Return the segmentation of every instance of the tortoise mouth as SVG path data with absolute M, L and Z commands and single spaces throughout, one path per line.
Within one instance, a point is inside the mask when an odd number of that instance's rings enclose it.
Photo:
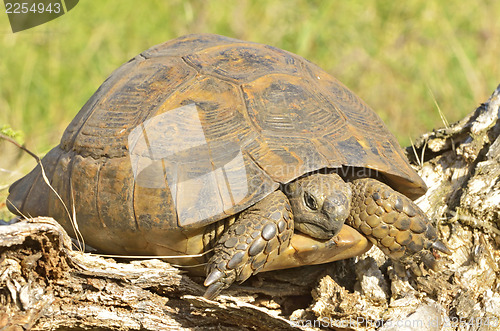
M 340 230 L 340 226 L 338 229 L 328 229 L 318 224 L 302 222 L 295 225 L 296 229 L 299 231 L 316 239 L 323 239 L 328 240 L 337 235 Z

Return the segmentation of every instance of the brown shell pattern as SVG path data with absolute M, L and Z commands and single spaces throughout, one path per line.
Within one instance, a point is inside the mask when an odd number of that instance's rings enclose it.
M 308 172 L 327 167 L 353 166 L 370 168 L 382 172 L 394 188 L 413 198 L 425 192 L 425 185 L 408 164 L 397 142 L 377 115 L 341 83 L 310 62 L 294 54 L 268 46 L 214 35 L 188 35 L 154 47 L 142 53 L 115 71 L 84 106 L 64 133 L 59 149 L 52 150 L 51 162 L 68 174 L 66 178 L 54 179 L 55 188 L 66 193 L 72 187 L 77 196 L 72 197 L 67 193 L 63 200 L 80 200 L 80 217 L 96 213 L 100 215 L 100 228 L 119 228 L 133 239 L 135 228 L 146 232 L 156 228 L 199 227 L 246 209 L 276 189 L 280 183 L 286 183 Z M 150 241 L 159 242 L 165 239 L 162 233 Z

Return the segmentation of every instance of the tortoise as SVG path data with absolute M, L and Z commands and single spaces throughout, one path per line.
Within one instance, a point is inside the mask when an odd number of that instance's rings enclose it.
M 270 46 L 209 34 L 195 34 L 178 38 L 148 49 L 114 71 L 82 108 L 64 132 L 60 144 L 49 152 L 41 162 L 51 184 L 69 210 L 75 209 L 77 226 L 86 243 L 104 253 L 169 256 L 168 261 L 185 266 L 206 264 L 205 297 L 213 298 L 235 281 L 240 282 L 259 272 L 334 261 L 363 254 L 373 243 L 392 259 L 405 264 L 422 263 L 434 270 L 438 264 L 436 250 L 449 253 L 425 214 L 412 200 L 424 194 L 427 186 L 411 167 L 396 140 L 381 120 L 367 105 L 340 82 L 304 58 Z M 76 230 L 61 202 L 44 182 L 39 164 L 29 174 L 11 185 L 8 208 L 16 214 L 53 217 L 75 238 Z

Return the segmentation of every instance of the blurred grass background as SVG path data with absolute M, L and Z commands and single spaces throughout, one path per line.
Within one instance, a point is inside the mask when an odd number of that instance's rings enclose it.
M 430 1 L 411 0 L 401 1 L 372 1 L 368 0 L 334 1 L 293 0 L 282 1 L 262 0 L 219 1 L 184 0 L 121 0 L 117 1 L 82 1 L 66 15 L 40 26 L 15 34 L 11 32 L 7 16 L 2 10 L 0 17 L 0 126 L 7 124 L 14 129 L 24 131 L 26 145 L 41 156 L 58 143 L 63 130 L 85 102 L 113 70 L 140 52 L 154 45 L 184 34 L 199 32 L 209 32 L 272 45 L 300 55 L 314 62 L 336 77 L 367 102 L 382 118 L 404 146 L 421 133 L 443 125 L 436 107 L 436 102 L 450 123 L 458 120 L 488 98 L 500 81 L 500 1 L 493 0 L 473 1 L 454 0 Z M 0 202 L 8 184 L 28 171 L 34 163 L 18 160 L 16 150 L 0 142 Z

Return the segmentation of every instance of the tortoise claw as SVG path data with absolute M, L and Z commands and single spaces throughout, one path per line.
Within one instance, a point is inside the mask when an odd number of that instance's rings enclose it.
M 439 251 L 448 255 L 451 255 L 452 253 L 450 249 L 442 242 L 440 240 L 436 240 L 432 245 L 431 247 Z
M 224 267 L 222 271 L 218 269 L 217 264 L 220 267 L 222 263 L 216 264 L 209 264 L 208 275 L 204 281 L 204 285 L 208 287 L 205 292 L 203 296 L 207 299 L 213 300 L 221 291 L 229 287 L 237 278 L 237 271 L 234 269 L 225 268 Z
M 220 292 L 224 289 L 228 287 L 228 286 L 222 282 L 216 282 L 212 284 L 206 289 L 206 290 L 203 296 L 205 298 L 209 300 L 213 300 L 216 296 L 217 297 Z
M 215 269 L 211 271 L 211 272 L 206 278 L 204 282 L 205 287 L 206 286 L 209 286 L 220 280 L 224 275 L 220 270 L 216 269 Z

